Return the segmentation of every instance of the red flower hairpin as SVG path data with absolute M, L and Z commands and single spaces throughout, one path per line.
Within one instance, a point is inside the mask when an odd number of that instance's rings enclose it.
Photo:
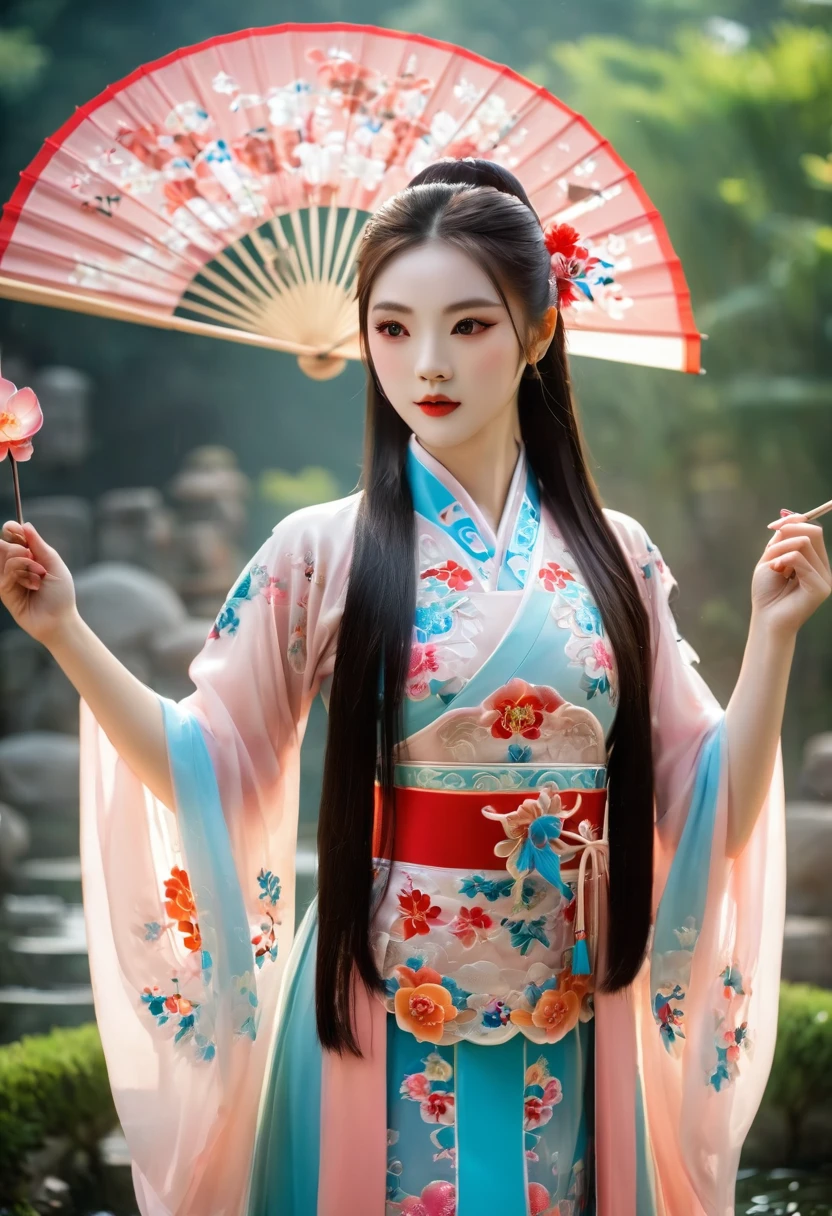
M 29 460 L 33 453 L 32 437 L 43 425 L 43 416 L 37 396 L 30 387 L 18 389 L 12 382 L 0 377 L 0 462 L 8 455 L 12 470 L 18 523 L 23 525 L 23 518 L 17 467 L 18 462 Z
M 589 253 L 588 249 L 580 243 L 580 234 L 568 223 L 552 223 L 543 228 L 544 240 L 551 257 L 552 272 L 556 278 L 559 308 L 569 307 L 582 295 L 593 303 L 592 288 L 612 284 L 615 279 L 605 272 L 613 269 L 613 264 Z

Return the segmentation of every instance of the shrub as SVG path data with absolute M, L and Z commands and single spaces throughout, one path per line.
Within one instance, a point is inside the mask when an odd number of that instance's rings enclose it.
M 19 1041 L 0 1048 L 0 1204 L 11 1204 L 25 1197 L 27 1156 L 44 1145 L 50 1137 L 66 1138 L 71 1149 L 81 1148 L 95 1153 L 98 1142 L 117 1122 L 97 1027 L 91 1023 L 78 1028 L 53 1031 L 45 1036 L 26 1036 Z
M 832 1107 L 832 991 L 810 985 L 782 982 L 780 994 L 777 1040 L 770 1078 L 764 1095 L 763 1104 L 781 1111 L 786 1121 L 787 1139 L 784 1149 L 786 1162 L 793 1163 L 798 1160 L 802 1128 L 806 1116 L 812 1110 Z

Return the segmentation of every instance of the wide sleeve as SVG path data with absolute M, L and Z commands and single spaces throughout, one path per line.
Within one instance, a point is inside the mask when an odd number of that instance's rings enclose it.
M 656 802 L 653 922 L 647 958 L 636 985 L 643 1091 L 644 1138 L 652 1145 L 655 1176 L 652 1180 L 670 1214 L 726 1216 L 733 1212 L 735 1182 L 741 1149 L 765 1089 L 775 1046 L 785 908 L 785 846 L 784 785 L 780 742 L 766 797 L 750 838 L 738 856 L 728 856 L 727 839 L 729 737 L 725 712 L 695 666 L 696 654 L 681 636 L 670 604 L 677 582 L 645 529 L 628 518 L 627 544 L 650 618 L 653 670 L 650 694 Z
M 158 801 L 117 754 L 87 706 L 82 702 L 81 832 L 85 915 L 96 1013 L 116 1105 L 133 1163 L 133 1179 L 142 1216 L 211 1212 L 215 1216 L 243 1213 L 263 1076 L 277 1016 L 279 988 L 293 940 L 300 745 L 312 700 L 332 671 L 350 553 L 349 513 L 322 520 L 310 508 L 281 522 L 242 572 L 189 672 L 196 691 L 178 703 L 160 697 L 176 806 L 170 809 Z

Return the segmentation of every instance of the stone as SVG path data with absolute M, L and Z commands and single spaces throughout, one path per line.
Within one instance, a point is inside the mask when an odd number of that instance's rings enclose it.
M 129 652 L 137 662 L 141 657 L 140 652 L 183 622 L 186 616 L 185 607 L 176 592 L 162 579 L 148 571 L 124 563 L 102 562 L 89 567 L 76 581 L 76 598 L 80 614 L 102 641 L 121 657 Z
M 40 857 L 77 856 L 79 847 L 79 741 L 76 737 L 48 731 L 36 731 L 10 735 L 0 740 L 0 801 L 8 803 L 25 817 L 31 836 L 31 852 Z
M 24 518 L 32 523 L 48 544 L 57 550 L 73 574 L 85 568 L 93 558 L 93 516 L 91 504 L 84 498 L 57 495 L 24 500 Z
M 160 491 L 153 487 L 135 487 L 109 491 L 98 500 L 98 559 L 104 562 L 123 562 L 146 568 L 167 579 L 171 573 L 174 520 L 171 511 L 166 507 Z
M 804 747 L 803 762 L 800 778 L 802 791 L 809 797 L 815 797 L 832 802 L 832 732 L 823 732 L 810 738 Z
M 787 910 L 791 913 L 806 916 L 832 916 L 832 813 L 832 805 L 818 802 L 789 802 L 786 809 Z
M 77 738 L 55 732 L 39 731 L 7 736 L 0 740 L 0 801 L 6 801 L 18 809 L 25 810 L 32 806 L 51 808 L 78 807 L 79 743 Z
M 79 701 L 77 692 L 46 649 L 20 629 L 13 629 L 0 634 L 0 719 L 4 733 L 46 730 L 77 734 Z
M 832 987 L 832 919 L 826 917 L 787 915 L 785 919 L 785 927 L 782 970 L 782 978 L 793 982 L 808 983 L 827 988 Z
M 80 370 L 63 366 L 41 368 L 33 377 L 31 386 L 37 394 L 43 410 L 45 422 L 35 442 L 38 462 L 41 467 L 70 467 L 82 464 L 90 452 L 90 421 L 89 401 L 92 383 L 90 377 Z
M 0 803 L 0 874 L 9 875 L 14 871 L 16 862 L 27 853 L 30 843 L 30 832 L 25 819 L 19 812 L 7 805 Z

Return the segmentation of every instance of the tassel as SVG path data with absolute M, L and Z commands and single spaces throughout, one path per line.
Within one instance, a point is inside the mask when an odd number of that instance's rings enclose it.
M 591 975 L 591 970 L 590 965 L 585 931 L 581 930 L 576 933 L 575 938 L 575 942 L 572 955 L 572 961 L 571 970 L 573 975 Z

